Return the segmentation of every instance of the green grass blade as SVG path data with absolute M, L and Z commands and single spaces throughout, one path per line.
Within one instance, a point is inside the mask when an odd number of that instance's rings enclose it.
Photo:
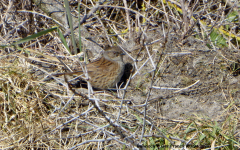
M 59 28 L 57 30 L 60 38 L 63 43 L 63 44 L 70 54 L 71 54 L 70 48 L 69 48 L 65 39 L 64 36 Z
M 11 44 L 10 46 L 18 45 L 19 44 L 33 40 L 43 35 L 53 31 L 56 30 L 57 30 L 58 27 L 56 27 L 42 31 L 39 32 L 35 34 L 29 36 L 25 38 L 19 40 Z

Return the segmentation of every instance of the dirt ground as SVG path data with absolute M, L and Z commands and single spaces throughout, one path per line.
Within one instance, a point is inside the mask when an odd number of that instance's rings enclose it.
M 158 71 L 153 83 L 153 86 L 163 88 L 161 89 L 152 88 L 150 99 L 149 101 L 148 114 L 157 119 L 162 118 L 181 120 L 188 119 L 192 117 L 197 117 L 207 118 L 212 120 L 219 121 L 223 119 L 226 107 L 232 107 L 232 109 L 239 107 L 239 86 L 239 70 L 238 66 L 240 51 L 234 51 L 223 49 L 210 50 L 205 43 L 192 37 L 185 39 L 182 43 L 178 43 L 179 37 L 172 35 L 168 40 L 164 49 L 159 48 L 158 52 L 163 54 L 157 69 Z M 132 97 L 134 105 L 139 105 L 145 102 L 148 89 L 150 86 L 151 76 L 148 72 L 153 68 L 150 61 L 143 67 L 140 74 L 135 76 L 131 82 L 130 87 L 128 90 L 127 98 L 131 99 Z M 157 61 L 159 57 L 157 53 L 155 59 Z M 157 33 L 153 39 L 157 39 Z M 161 43 L 155 43 L 155 45 L 160 45 Z

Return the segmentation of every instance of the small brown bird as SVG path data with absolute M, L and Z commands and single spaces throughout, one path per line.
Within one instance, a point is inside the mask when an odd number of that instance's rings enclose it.
M 89 81 L 94 88 L 103 89 L 107 89 L 115 87 L 116 85 L 120 80 L 124 72 L 124 69 L 125 65 L 123 61 L 123 56 L 124 54 L 122 50 L 117 46 L 112 46 L 114 47 L 110 47 L 105 50 L 102 57 L 86 65 L 87 70 L 89 78 Z M 83 72 L 81 68 L 79 71 L 62 73 L 56 74 L 57 75 L 76 75 L 78 76 L 83 74 Z

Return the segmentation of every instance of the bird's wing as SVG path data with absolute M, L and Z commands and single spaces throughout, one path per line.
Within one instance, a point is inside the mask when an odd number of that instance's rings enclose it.
M 92 73 L 97 72 L 99 71 L 102 72 L 108 71 L 112 69 L 111 66 L 113 66 L 112 64 L 114 63 L 110 61 L 102 57 L 102 58 L 97 61 L 95 61 L 86 65 L 88 73 L 89 72 L 94 72 Z
M 111 65 L 114 63 L 110 61 L 102 57 L 103 58 L 101 58 L 96 61 L 90 63 L 86 65 L 87 71 L 89 73 L 93 75 L 95 74 L 93 73 L 105 72 L 109 71 L 114 68 L 111 67 L 115 65 Z M 54 76 L 69 75 L 79 75 L 83 74 L 83 73 L 82 69 L 77 70 L 79 71 L 67 72 L 61 73 L 51 74 Z

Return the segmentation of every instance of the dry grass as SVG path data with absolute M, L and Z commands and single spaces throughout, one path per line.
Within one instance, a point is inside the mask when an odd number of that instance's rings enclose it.
M 66 69 L 62 61 L 72 69 L 76 69 L 79 64 L 79 54 L 83 60 L 83 53 L 72 55 L 62 43 L 58 33 L 53 31 L 41 36 L 36 35 L 29 41 L 13 45 L 11 44 L 39 32 L 54 27 L 58 21 L 63 33 L 67 32 L 64 24 L 61 19 L 65 20 L 65 18 L 52 18 L 48 16 L 37 6 L 29 0 L 10 1 L 2 0 L 0 4 L 0 46 L 0 99 L 0 149 L 28 149 L 32 148 L 47 149 L 132 149 L 137 147 L 154 148 L 173 146 L 181 148 L 213 148 L 219 146 L 223 149 L 239 149 L 239 87 L 229 87 L 226 93 L 224 88 L 222 93 L 226 95 L 226 103 L 222 104 L 221 115 L 215 118 L 207 118 L 202 114 L 187 115 L 182 118 L 167 118 L 161 111 L 161 105 L 170 101 L 172 97 L 181 96 L 180 92 L 189 90 L 203 81 L 193 80 L 188 77 L 181 77 L 182 81 L 179 87 L 166 87 L 167 91 L 176 90 L 160 97 L 163 87 L 158 86 L 157 82 L 162 82 L 166 71 L 170 77 L 173 72 L 178 72 L 177 68 L 172 72 L 168 70 L 171 61 L 182 68 L 191 57 L 198 57 L 192 48 L 197 45 L 186 47 L 185 41 L 190 37 L 195 38 L 204 43 L 203 50 L 207 45 L 210 51 L 221 53 L 213 59 L 221 56 L 221 62 L 216 64 L 224 68 L 220 71 L 227 73 L 225 65 L 231 64 L 229 68 L 231 72 L 228 76 L 234 75 L 239 76 L 237 55 L 226 56 L 221 50 L 232 49 L 239 51 L 239 15 L 239 2 L 235 1 L 226 3 L 217 1 L 182 3 L 182 1 L 172 1 L 168 2 L 162 1 L 114 1 L 97 4 L 91 1 L 85 1 L 81 3 L 80 15 L 82 19 L 87 11 L 87 20 L 82 21 L 82 47 L 89 56 L 98 54 L 101 48 L 96 48 L 96 43 L 102 47 L 109 45 L 120 44 L 125 49 L 129 57 L 124 60 L 132 64 L 136 70 L 131 75 L 123 90 L 99 92 L 75 88 L 66 83 L 67 79 L 51 76 L 54 72 L 62 72 Z M 70 0 L 70 7 L 73 15 L 78 16 L 77 2 Z M 71 49 L 75 48 L 70 41 L 68 36 L 66 40 Z M 175 55 L 185 58 L 180 60 L 174 58 Z M 218 103 L 217 97 L 212 103 Z M 206 64 L 205 68 L 211 70 Z

